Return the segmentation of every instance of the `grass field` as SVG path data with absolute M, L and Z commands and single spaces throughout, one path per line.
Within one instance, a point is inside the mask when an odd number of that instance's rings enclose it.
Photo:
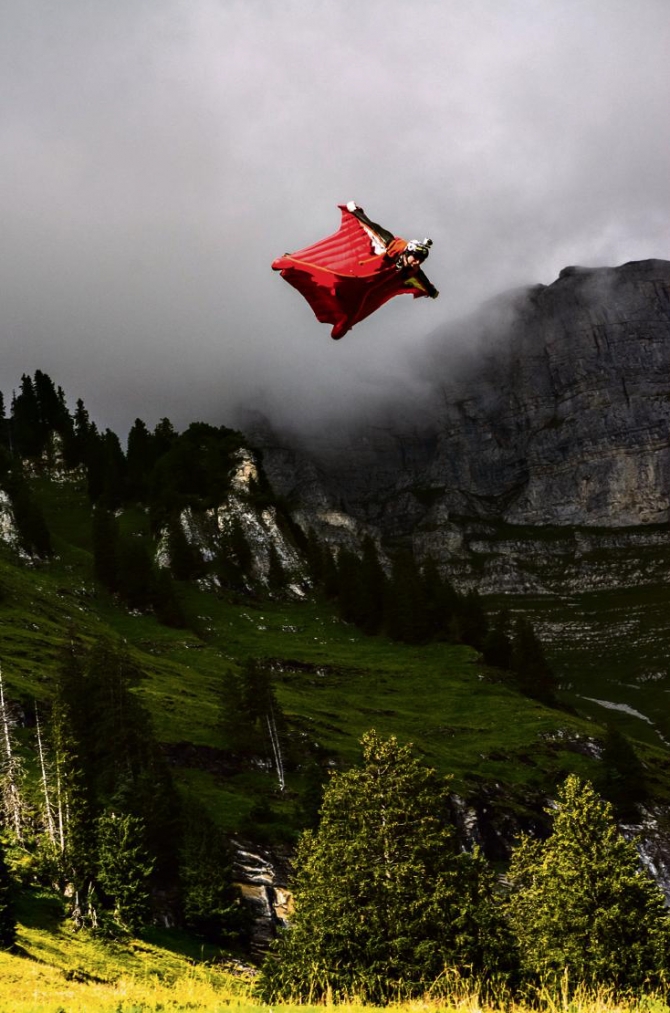
M 515 812 L 530 806 L 536 813 L 570 770 L 591 777 L 597 765 L 582 744 L 602 735 L 603 708 L 583 698 L 639 703 L 656 727 L 619 710 L 616 715 L 638 742 L 658 799 L 670 799 L 670 758 L 654 727 L 664 729 L 665 684 L 644 651 L 667 632 L 670 598 L 583 596 L 577 601 L 505 600 L 516 611 L 525 611 L 547 637 L 565 687 L 564 697 L 576 710 L 549 709 L 513 691 L 466 646 L 446 644 L 413 647 L 363 635 L 339 618 L 325 601 L 260 600 L 217 594 L 190 584 L 178 587 L 190 629 L 163 628 L 152 616 L 129 613 L 93 583 L 89 512 L 81 489 L 44 483 L 40 489 L 57 555 L 47 563 L 22 562 L 0 546 L 0 651 L 6 696 L 30 713 L 34 702 L 49 699 L 63 642 L 74 633 L 88 643 L 102 636 L 124 643 L 143 673 L 136 691 L 148 708 L 157 737 L 175 756 L 186 745 L 172 769 L 179 790 L 198 797 L 225 834 L 251 833 L 259 840 L 293 840 L 300 827 L 300 799 L 306 785 L 300 766 L 288 772 L 286 792 L 278 793 L 274 771 L 244 764 L 221 771 L 206 758 L 226 755 L 228 745 L 219 723 L 219 692 L 223 675 L 252 655 L 271 661 L 276 691 L 294 741 L 326 767 L 344 767 L 357 760 L 359 736 L 370 728 L 412 743 L 425 761 L 453 779 L 454 789 L 465 798 L 494 785 L 497 802 Z M 256 1009 L 247 975 L 233 974 L 218 952 L 204 952 L 189 936 L 155 930 L 139 940 L 105 942 L 69 929 L 55 897 L 27 894 L 21 901 L 18 954 L 0 953 L 0 1013 L 136 1013 L 140 1011 Z M 616 1008 L 603 996 L 558 1005 L 578 1013 Z M 34 750 L 34 732 L 29 722 L 16 733 L 29 770 Z M 267 826 L 249 821 L 260 800 L 271 815 Z M 450 1008 L 480 1010 L 476 996 L 464 994 Z M 135 531 L 147 524 L 138 510 L 123 520 Z M 447 1008 L 448 1004 L 430 999 L 407 1010 Z M 664 1011 L 666 1006 L 650 999 L 644 1009 Z
M 209 962 L 198 961 L 184 952 L 175 951 L 180 941 L 157 937 L 102 943 L 81 932 L 77 934 L 61 925 L 41 928 L 21 925 L 19 939 L 21 954 L 0 953 L 0 1013 L 177 1013 L 182 1010 L 203 1013 L 252 1013 L 270 1009 L 253 999 L 253 978 L 240 967 L 234 970 L 211 953 Z M 564 1013 L 667 1013 L 668 1005 L 661 997 L 650 996 L 634 1001 L 617 1001 L 605 992 L 595 995 L 578 989 L 570 998 L 540 993 L 531 1002 L 482 1002 L 477 992 L 456 986 L 450 997 L 427 995 L 423 1000 L 393 1004 L 396 1013 L 438 1013 L 442 1010 L 458 1013 L 530 1013 L 530 1009 Z M 272 1008 L 287 1013 L 308 1013 L 312 1010 L 338 1009 L 338 1013 L 355 1013 L 367 1007 L 355 1002 L 337 1005 L 288 1004 Z
M 125 643 L 144 674 L 137 691 L 148 707 L 159 741 L 219 751 L 227 746 L 219 725 L 219 690 L 223 674 L 251 655 L 272 660 L 277 694 L 294 737 L 336 765 L 348 765 L 357 758 L 359 736 L 370 728 L 412 742 L 428 763 L 453 776 L 460 793 L 487 782 L 502 785 L 502 795 L 546 796 L 571 769 L 589 776 L 592 762 L 573 743 L 602 734 L 601 722 L 609 716 L 599 705 L 576 699 L 575 693 L 594 698 L 611 692 L 612 670 L 605 676 L 592 668 L 599 653 L 576 634 L 576 605 L 539 599 L 507 602 L 531 615 L 559 660 L 568 703 L 577 703 L 580 714 L 547 709 L 513 691 L 480 663 L 471 648 L 446 644 L 412 647 L 365 635 L 341 621 L 324 601 L 257 600 L 217 594 L 186 583 L 178 589 L 192 628 L 180 631 L 163 627 L 150 615 L 131 614 L 93 584 L 89 510 L 82 488 L 43 481 L 37 487 L 53 538 L 56 557 L 46 564 L 23 565 L 7 550 L 0 549 L 0 627 L 3 673 L 8 695 L 26 702 L 47 698 L 63 640 L 73 631 L 87 642 L 104 635 Z M 249 768 L 223 777 L 200 761 L 181 760 L 175 768 L 176 783 L 185 791 L 197 791 L 223 831 L 240 832 L 256 799 L 271 799 L 284 824 L 292 822 L 293 801 L 303 786 L 300 772 L 289 775 L 286 796 L 277 800 L 272 772 Z M 648 725 L 621 712 L 615 715 L 636 738 L 646 739 L 654 767 L 660 769 L 667 752 Z M 660 723 L 665 687 L 649 679 L 627 694 L 645 695 Z M 146 514 L 136 509 L 122 518 L 123 524 L 136 532 L 146 527 Z M 600 599 L 579 604 L 581 622 L 587 624 Z M 625 673 L 627 664 L 624 639 L 611 645 Z M 32 731 L 21 733 L 28 753 L 32 748 Z M 640 622 L 661 620 L 660 605 L 650 621 L 640 611 Z M 625 675 L 618 680 L 623 694 Z

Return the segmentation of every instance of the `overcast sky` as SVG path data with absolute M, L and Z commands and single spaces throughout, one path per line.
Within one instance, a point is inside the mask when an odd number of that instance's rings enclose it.
M 324 419 L 333 425 L 408 381 L 426 336 L 505 287 L 552 282 L 565 264 L 615 264 L 650 257 L 670 258 L 670 6 L 665 0 L 218 0 L 0 0 L 0 387 L 8 397 L 24 372 L 46 371 L 65 389 L 71 407 L 80 395 L 97 423 L 124 433 L 138 415 L 151 426 L 166 415 L 180 428 L 195 420 L 226 424 L 239 404 L 270 410 L 299 423 Z M 398 298 L 336 343 L 295 290 L 269 269 L 274 257 L 322 238 L 339 226 L 338 203 L 351 199 L 397 234 L 435 240 L 425 271 L 442 293 L 438 301 Z

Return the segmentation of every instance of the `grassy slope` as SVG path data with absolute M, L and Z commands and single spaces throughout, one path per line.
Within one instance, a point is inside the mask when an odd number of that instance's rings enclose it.
M 58 558 L 36 567 L 18 566 L 9 552 L 0 553 L 0 585 L 5 587 L 5 599 L 0 608 L 4 673 L 10 695 L 45 697 L 60 645 L 70 626 L 86 639 L 104 635 L 125 639 L 146 675 L 138 690 L 151 712 L 158 737 L 166 743 L 186 742 L 216 748 L 226 746 L 217 728 L 217 689 L 223 672 L 251 654 L 278 660 L 277 694 L 293 728 L 339 763 L 355 761 L 359 736 L 369 727 L 412 741 L 430 764 L 455 776 L 459 789 L 476 778 L 548 791 L 568 769 L 582 768 L 587 761 L 549 741 L 558 728 L 582 735 L 597 733 L 586 721 L 545 708 L 496 683 L 468 647 L 438 644 L 417 648 L 365 636 L 339 620 L 325 603 L 235 600 L 184 586 L 182 592 L 185 607 L 200 633 L 162 628 L 152 617 L 131 615 L 93 587 L 89 512 L 82 492 L 71 485 L 42 484 L 40 490 Z M 177 769 L 178 782 L 206 798 L 222 828 L 235 832 L 257 795 L 266 795 L 275 785 L 271 773 L 247 770 L 222 782 L 198 766 Z M 137 512 L 123 521 L 139 529 L 146 520 Z
M 187 742 L 210 747 L 226 747 L 217 728 L 217 693 L 222 673 L 251 654 L 278 661 L 277 692 L 291 723 L 343 764 L 354 762 L 359 735 L 369 727 L 413 741 L 428 761 L 465 784 L 473 775 L 498 781 L 544 786 L 581 762 L 573 752 L 563 752 L 547 742 L 558 728 L 580 735 L 598 734 L 599 729 L 576 717 L 547 709 L 507 689 L 479 664 L 473 651 L 465 647 L 438 644 L 417 648 L 363 636 L 354 628 L 341 622 L 324 603 L 237 600 L 183 586 L 183 602 L 199 634 L 162 627 L 150 616 L 130 615 L 93 586 L 89 508 L 82 491 L 73 485 L 44 482 L 38 487 L 59 558 L 38 567 L 19 566 L 8 552 L 0 557 L 0 587 L 6 587 L 5 601 L 0 607 L 4 669 L 9 690 L 39 698 L 48 693 L 49 675 L 69 625 L 84 637 L 111 636 L 126 640 L 146 675 L 139 691 L 151 711 L 158 736 L 165 743 Z M 255 786 L 263 792 L 269 775 L 238 777 L 246 802 Z M 123 518 L 123 524 L 138 531 L 146 526 L 146 517 L 136 510 Z M 215 806 L 220 823 L 235 830 L 235 812 L 228 818 L 225 804 Z M 216 794 L 198 769 L 194 779 L 211 798 Z M 222 802 L 237 792 L 233 783 L 222 786 Z M 246 808 L 240 799 L 233 809 L 238 813 Z
M 146 674 L 137 691 L 149 707 L 158 737 L 164 742 L 225 749 L 217 724 L 217 691 L 223 671 L 252 654 L 277 660 L 277 693 L 295 734 L 315 743 L 339 766 L 356 760 L 360 733 L 371 727 L 413 743 L 429 763 L 452 775 L 462 794 L 494 781 L 509 799 L 547 795 L 568 770 L 592 773 L 592 761 L 565 747 L 561 735 L 597 735 L 601 729 L 577 717 L 540 706 L 497 683 L 468 648 L 448 644 L 415 648 L 364 636 L 340 621 L 323 602 L 254 602 L 216 596 L 191 586 L 182 588 L 184 604 L 200 633 L 163 628 L 150 616 L 130 615 L 93 586 L 89 511 L 80 489 L 45 484 L 40 488 L 58 558 L 36 566 L 19 563 L 8 550 L 0 548 L 0 630 L 6 695 L 25 700 L 46 699 L 61 644 L 72 627 L 85 639 L 104 635 L 124 640 Z M 20 945 L 41 965 L 0 954 L 0 1010 L 10 982 L 25 981 L 26 988 L 62 996 L 64 1009 L 78 1009 L 69 995 L 68 969 L 78 965 L 88 975 L 131 982 L 138 966 L 170 968 L 172 958 L 180 962 L 180 981 L 185 959 L 155 952 L 148 941 L 117 948 L 86 941 L 85 936 L 75 937 L 49 916 L 49 901 L 42 901 L 40 919 L 28 910 L 22 913 Z M 255 801 L 269 799 L 279 820 L 258 831 L 267 838 L 297 829 L 296 802 L 302 787 L 299 774 L 290 774 L 287 791 L 279 798 L 272 772 L 248 769 L 225 776 L 197 762 L 174 769 L 181 790 L 198 793 L 225 832 L 249 831 L 248 815 Z M 191 967 L 192 988 L 218 988 L 222 979 L 202 984 Z M 147 520 L 137 512 L 123 522 L 140 529 Z M 665 761 L 663 752 L 646 747 L 658 770 Z M 20 732 L 27 754 L 34 748 L 30 729 Z M 170 947 L 187 950 L 187 942 L 171 936 Z M 89 1008 L 95 1009 L 91 995 L 100 986 L 88 981 Z M 11 1009 L 41 1009 L 17 1001 Z M 95 960 L 103 961 L 108 972 L 95 972 Z
M 45 894 L 22 897 L 17 953 L 0 952 L 0 1013 L 101 1013 L 126 1011 L 186 1009 L 219 1010 L 232 1006 L 250 1009 L 248 977 L 231 972 L 225 964 L 208 962 L 213 954 L 205 952 L 191 940 L 177 933 L 157 930 L 145 933 L 144 938 L 110 942 L 94 939 L 86 932 L 74 932 L 62 918 L 61 904 L 57 898 Z

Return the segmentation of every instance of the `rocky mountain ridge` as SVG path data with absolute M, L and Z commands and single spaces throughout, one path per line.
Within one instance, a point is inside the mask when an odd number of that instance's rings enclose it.
M 254 438 L 263 451 L 264 467 L 275 489 L 291 503 L 295 519 L 338 541 L 344 529 L 364 525 L 385 538 L 410 540 L 419 555 L 431 554 L 462 584 L 476 580 L 482 590 L 560 590 L 665 581 L 670 571 L 670 261 L 648 260 L 610 268 L 565 268 L 553 284 L 520 290 L 490 301 L 473 317 L 454 325 L 428 343 L 421 367 L 425 377 L 422 396 L 409 404 L 389 406 L 384 417 L 354 428 L 336 444 L 321 437 L 305 438 L 302 445 L 257 426 Z

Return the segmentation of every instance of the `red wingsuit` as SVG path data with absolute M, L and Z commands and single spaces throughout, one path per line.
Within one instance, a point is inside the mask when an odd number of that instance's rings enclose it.
M 361 209 L 351 211 L 344 205 L 339 205 L 342 215 L 340 228 L 335 234 L 305 249 L 279 257 L 271 266 L 305 297 L 320 322 L 332 324 L 331 337 L 339 339 L 356 324 L 397 295 L 408 293 L 415 297 L 436 296 L 437 291 L 420 269 L 397 267 L 398 258 L 406 248 L 407 242 L 370 221 Z

